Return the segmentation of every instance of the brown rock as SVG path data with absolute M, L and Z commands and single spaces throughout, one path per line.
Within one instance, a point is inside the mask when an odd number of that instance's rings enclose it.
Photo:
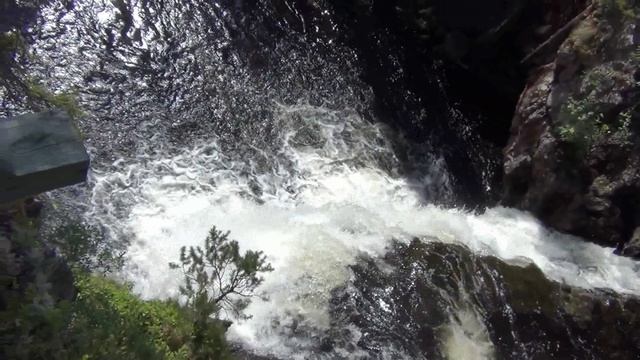
M 640 44 L 640 32 L 633 18 L 621 12 L 605 12 L 597 8 L 577 25 L 561 46 L 553 62 L 534 71 L 517 105 L 512 124 L 510 139 L 504 151 L 504 204 L 531 211 L 550 227 L 610 246 L 616 246 L 630 239 L 633 230 L 640 226 L 640 114 L 635 107 L 640 101 L 640 90 L 635 79 L 640 60 L 633 53 Z M 629 245 L 629 250 L 622 252 L 628 255 L 633 254 L 636 247 Z

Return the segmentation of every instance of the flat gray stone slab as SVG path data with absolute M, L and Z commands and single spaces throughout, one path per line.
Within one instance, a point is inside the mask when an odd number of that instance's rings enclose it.
M 10 202 L 25 197 L 85 181 L 90 162 L 89 158 L 79 133 L 73 124 L 71 119 L 65 112 L 56 110 L 39 113 L 28 114 L 10 118 L 0 119 L 0 203 Z

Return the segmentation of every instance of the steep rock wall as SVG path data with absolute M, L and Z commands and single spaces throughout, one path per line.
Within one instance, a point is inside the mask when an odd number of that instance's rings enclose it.
M 581 236 L 605 245 L 615 246 L 626 255 L 637 256 L 640 252 L 629 240 L 640 224 L 640 114 L 638 105 L 640 100 L 640 37 L 638 4 L 631 1 L 600 0 L 586 10 L 583 18 L 572 30 L 561 45 L 552 62 L 537 69 L 532 74 L 516 108 L 508 144 L 504 150 L 504 204 L 531 211 L 549 225 L 561 231 Z

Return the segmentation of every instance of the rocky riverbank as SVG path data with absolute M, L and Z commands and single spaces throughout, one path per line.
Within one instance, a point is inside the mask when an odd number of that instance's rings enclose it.
M 585 10 L 583 18 L 578 21 L 562 42 L 551 62 L 533 70 L 516 108 L 509 141 L 504 151 L 504 203 L 532 212 L 550 226 L 561 231 L 581 236 L 608 246 L 616 246 L 623 255 L 640 256 L 638 244 L 640 235 L 640 123 L 640 89 L 638 85 L 640 60 L 640 33 L 637 6 L 631 1 L 603 1 L 596 2 Z

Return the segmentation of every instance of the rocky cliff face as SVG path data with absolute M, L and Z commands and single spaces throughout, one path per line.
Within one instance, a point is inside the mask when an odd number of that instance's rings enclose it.
M 549 225 L 561 231 L 578 235 L 609 246 L 616 246 L 625 255 L 640 256 L 640 22 L 638 4 L 632 0 L 600 0 L 591 5 L 564 39 L 551 63 L 541 66 L 532 73 L 516 107 L 509 141 L 504 151 L 504 204 L 531 211 Z

